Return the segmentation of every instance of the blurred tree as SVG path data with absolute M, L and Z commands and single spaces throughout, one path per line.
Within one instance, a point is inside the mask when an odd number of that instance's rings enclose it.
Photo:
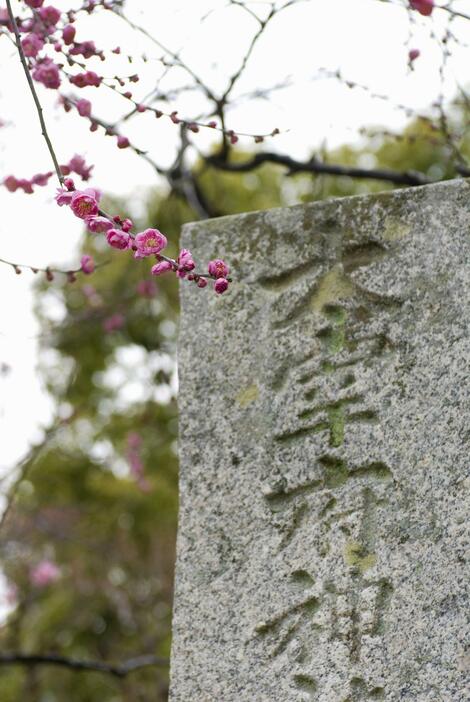
M 175 355 L 178 304 L 175 276 L 150 281 L 146 264 L 141 267 L 127 257 L 107 249 L 97 235 L 83 248 L 101 262 L 112 257 L 113 265 L 105 266 L 96 277 L 84 277 L 63 288 L 50 286 L 39 296 L 38 313 L 42 321 L 42 374 L 57 405 L 57 420 L 20 468 L 8 515 L 3 524 L 0 547 L 4 572 L 15 589 L 16 606 L 0 632 L 0 650 L 55 654 L 96 661 L 124 661 L 146 654 L 169 657 L 171 607 L 177 504 L 177 431 Z M 1 702 L 63 702 L 162 701 L 167 698 L 167 667 L 151 666 L 121 678 L 96 672 L 78 673 L 63 668 L 42 666 L 0 667 Z M 220 215 L 336 196 L 384 190 L 383 183 L 326 176 L 293 175 L 285 179 L 282 169 L 269 163 L 242 176 L 212 170 L 206 163 L 196 163 L 193 172 L 204 197 Z M 423 171 L 440 168 L 440 177 L 448 177 L 448 142 L 438 131 L 430 135 L 426 121 L 413 122 L 398 139 L 391 135 L 365 136 L 362 146 L 345 146 L 322 158 L 337 163 L 365 163 L 378 167 Z M 147 212 L 138 225 L 157 226 L 168 234 L 174 256 L 181 225 L 198 217 L 185 200 L 173 193 L 154 192 L 147 198 Z M 456 121 L 466 116 L 456 112 Z

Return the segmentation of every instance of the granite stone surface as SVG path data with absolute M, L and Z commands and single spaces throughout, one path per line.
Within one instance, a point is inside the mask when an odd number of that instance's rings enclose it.
M 182 242 L 200 262 L 220 256 L 230 264 L 234 279 L 230 292 L 222 296 L 183 283 L 179 355 L 181 487 L 170 702 L 467 702 L 470 698 L 469 601 L 469 344 L 470 182 L 460 180 L 438 185 L 227 217 L 186 226 Z

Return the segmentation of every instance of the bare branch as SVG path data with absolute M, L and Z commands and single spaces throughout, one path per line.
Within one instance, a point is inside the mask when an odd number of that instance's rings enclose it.
M 217 156 L 209 156 L 204 158 L 207 163 L 220 170 L 231 172 L 248 172 L 256 169 L 265 163 L 272 163 L 284 166 L 288 169 L 290 175 L 299 173 L 324 174 L 338 176 L 348 176 L 353 178 L 379 180 L 401 185 L 415 186 L 427 184 L 433 181 L 422 173 L 414 171 L 399 172 L 387 169 L 369 169 L 337 164 L 331 164 L 320 161 L 315 157 L 303 162 L 284 155 L 273 152 L 261 152 L 245 162 L 229 162 Z
M 28 667 L 39 665 L 49 665 L 63 667 L 76 672 L 97 672 L 110 675 L 119 678 L 123 678 L 132 673 L 147 667 L 167 667 L 169 663 L 168 659 L 151 655 L 146 655 L 134 658 L 117 664 L 98 661 L 76 659 L 54 654 L 37 654 L 7 653 L 5 654 L 0 654 L 0 666 L 13 665 L 19 665 Z
M 10 0 L 6 0 L 9 17 L 14 30 L 17 48 L 20 58 L 27 80 L 37 111 L 41 127 L 41 131 L 47 145 L 60 185 L 62 185 L 64 179 L 53 147 L 49 137 L 40 102 L 37 94 L 34 85 L 21 44 L 21 40 L 16 20 L 12 10 Z
M 216 97 L 210 89 L 204 82 L 181 58 L 178 54 L 167 47 L 155 37 L 149 33 L 146 29 L 136 24 L 126 16 L 124 14 L 120 8 L 114 9 L 113 7 L 113 12 L 124 21 L 133 29 L 140 32 L 166 53 L 171 56 L 174 61 L 192 77 L 195 82 L 203 91 L 209 99 L 216 101 Z

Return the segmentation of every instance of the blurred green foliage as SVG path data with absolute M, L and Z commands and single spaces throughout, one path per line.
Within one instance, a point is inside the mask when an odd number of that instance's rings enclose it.
M 42 374 L 57 405 L 57 421 L 23 465 L 9 516 L 3 527 L 0 545 L 4 573 L 17 589 L 17 604 L 0 633 L 0 650 L 64 654 L 77 658 L 119 662 L 145 653 L 169 657 L 171 608 L 177 510 L 177 426 L 175 352 L 178 309 L 177 285 L 173 275 L 158 279 L 158 293 L 150 299 L 137 293 L 138 283 L 148 278 L 149 264 L 107 249 L 99 236 L 88 236 L 82 249 L 106 265 L 90 277 L 81 276 L 75 284 L 38 286 L 38 310 L 42 323 Z M 0 669 L 0 702 L 115 702 L 119 701 L 162 702 L 167 698 L 167 669 L 149 668 L 120 680 L 97 673 L 78 673 L 51 667 L 22 668 L 10 666 Z M 285 176 L 281 168 L 267 165 L 246 175 L 221 173 L 196 163 L 197 179 L 208 200 L 221 215 L 391 188 L 387 183 L 330 177 Z M 435 178 L 454 176 L 448 145 L 423 122 L 414 122 L 398 140 L 390 137 L 364 137 L 363 145 L 342 147 L 323 157 L 335 162 L 401 169 L 418 169 Z M 149 194 L 138 226 L 156 226 L 168 235 L 172 256 L 176 253 L 181 225 L 197 218 L 186 203 L 177 197 L 158 190 Z M 61 570 L 60 579 L 40 589 L 31 583 L 31 569 L 44 558 L 56 562 Z M 129 440 L 136 433 L 143 442 L 138 451 L 144 466 L 143 480 L 133 475 L 129 465 Z M 122 315 L 122 327 L 106 334 L 103 324 L 115 314 Z M 107 210 L 119 211 L 119 203 L 107 202 Z M 195 295 L 211 293 L 194 289 Z

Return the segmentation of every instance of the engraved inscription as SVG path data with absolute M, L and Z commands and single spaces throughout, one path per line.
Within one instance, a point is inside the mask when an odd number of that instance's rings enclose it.
M 382 259 L 387 254 L 381 245 L 371 242 L 345 248 L 326 272 L 316 260 L 260 282 L 272 297 L 270 317 L 277 369 L 269 377 L 274 396 L 273 427 L 273 450 L 278 457 L 279 477 L 264 487 L 263 497 L 270 523 L 279 534 L 278 553 L 284 566 L 295 558 L 289 581 L 290 601 L 275 614 L 257 624 L 254 636 L 263 641 L 265 653 L 272 660 L 284 659 L 290 662 L 292 686 L 303 700 L 346 702 L 384 699 L 385 690 L 380 681 L 372 685 L 361 667 L 361 652 L 364 645 L 376 645 L 386 630 L 387 614 L 393 594 L 393 584 L 383 571 L 377 571 L 377 536 L 381 510 L 386 506 L 395 487 L 392 470 L 384 461 L 364 455 L 359 463 L 348 455 L 346 438 L 351 428 L 380 424 L 379 408 L 368 390 L 367 378 L 394 358 L 395 351 L 383 321 L 386 315 L 376 313 L 397 308 L 401 301 L 360 287 L 351 276 L 354 271 Z M 311 467 L 297 478 L 283 458 L 285 448 L 322 446 L 310 453 Z M 305 329 L 305 343 L 301 354 L 290 354 L 284 343 L 290 328 L 295 328 L 298 336 Z M 317 662 L 328 661 L 336 681 L 332 688 L 316 672 Z M 309 535 L 310 552 L 306 556 L 306 566 L 299 571 L 298 564 L 305 533 Z M 315 565 L 328 576 L 318 577 Z

